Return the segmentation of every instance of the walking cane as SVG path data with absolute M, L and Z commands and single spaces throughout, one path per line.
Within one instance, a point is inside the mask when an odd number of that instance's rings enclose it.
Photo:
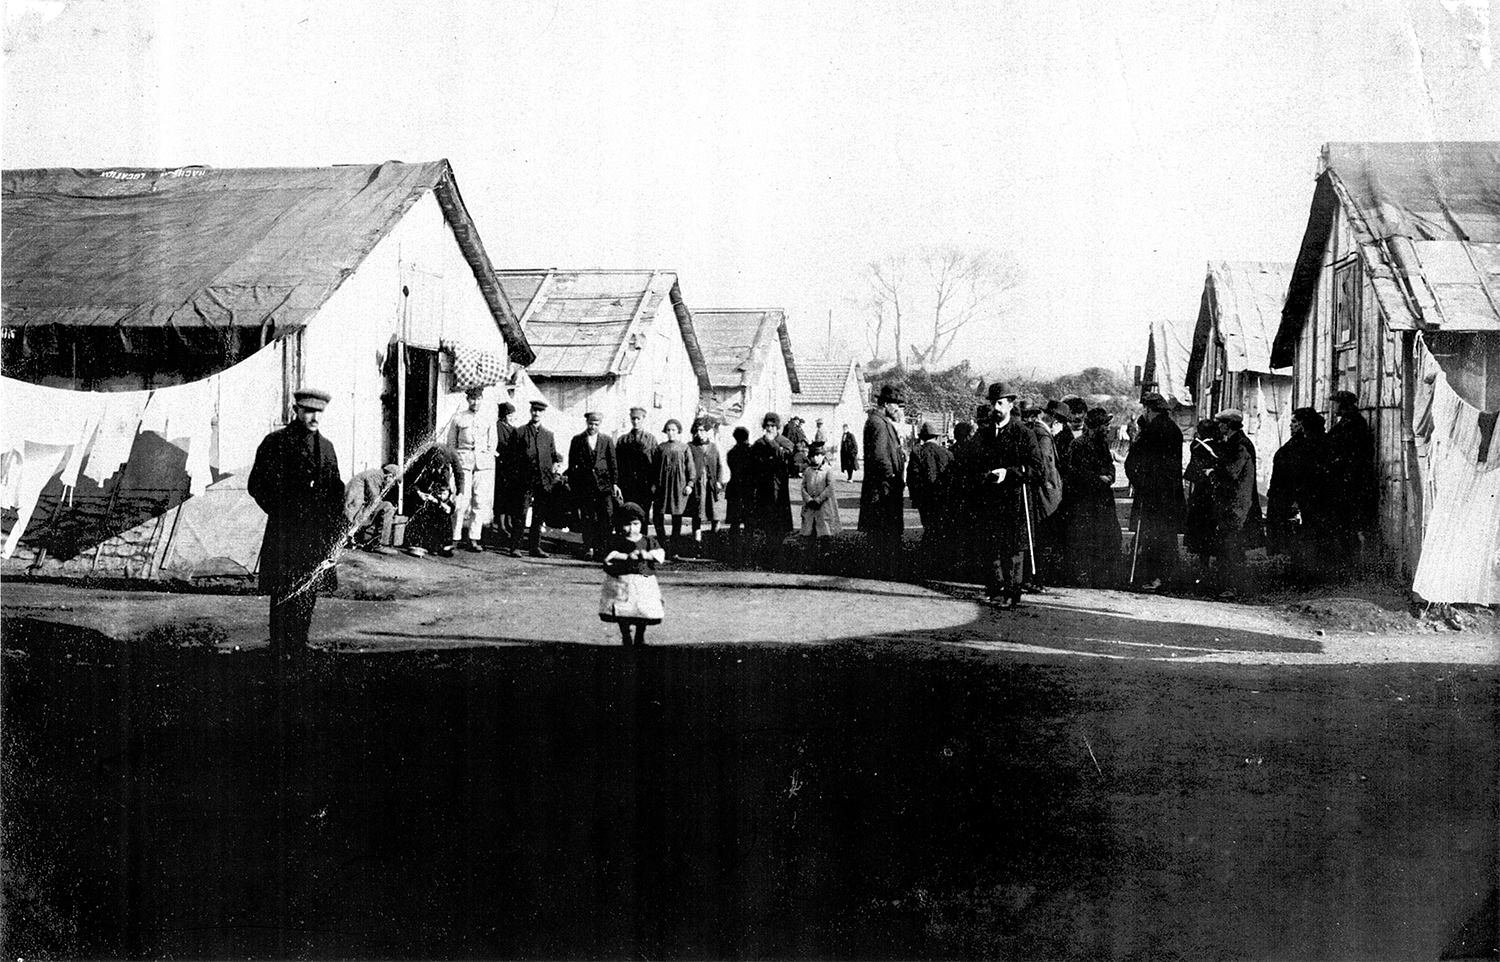
M 1139 544 L 1144 524 L 1144 513 L 1137 520 L 1137 525 L 1133 541 L 1132 558 L 1131 568 L 1128 583 L 1133 585 L 1135 577 L 1139 548 Z
M 1028 486 L 1023 478 L 1021 486 L 1022 490 L 1029 555 L 1031 561 L 1032 575 L 1036 575 L 1038 571 L 1035 556 L 1035 549 L 1029 504 Z

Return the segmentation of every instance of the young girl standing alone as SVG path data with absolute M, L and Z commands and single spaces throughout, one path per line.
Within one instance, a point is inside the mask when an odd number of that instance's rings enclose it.
M 645 626 L 660 624 L 664 617 L 664 609 L 655 567 L 665 560 L 665 552 L 655 538 L 644 535 L 645 511 L 636 503 L 627 503 L 616 513 L 617 534 L 608 546 L 604 559 L 605 580 L 601 590 L 599 616 L 602 621 L 617 623 L 624 646 L 644 645 Z
M 802 473 L 802 492 L 803 500 L 800 534 L 811 539 L 812 563 L 815 571 L 821 567 L 821 539 L 838 534 L 842 530 L 838 507 L 835 472 L 826 462 L 823 443 L 814 441 L 809 447 L 807 464 Z

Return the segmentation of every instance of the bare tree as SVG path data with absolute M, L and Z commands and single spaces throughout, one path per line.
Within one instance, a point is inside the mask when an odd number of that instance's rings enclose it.
M 871 262 L 866 270 L 870 291 L 870 308 L 874 314 L 876 337 L 875 349 L 878 356 L 879 336 L 887 320 L 892 321 L 894 344 L 893 356 L 898 365 L 902 359 L 902 343 L 904 314 L 909 294 L 906 288 L 909 269 L 907 254 L 891 254 Z
M 925 248 L 919 254 L 921 266 L 930 286 L 932 317 L 932 336 L 927 348 L 914 351 L 920 365 L 936 366 L 948 352 L 960 331 L 977 321 L 994 320 L 1004 312 L 1006 296 L 1020 286 L 1021 272 L 1013 258 L 982 249 L 972 250 L 952 246 Z

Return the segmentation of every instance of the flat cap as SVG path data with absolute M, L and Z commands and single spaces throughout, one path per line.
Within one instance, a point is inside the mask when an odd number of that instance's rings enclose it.
M 1158 392 L 1152 391 L 1144 394 L 1140 399 L 1140 403 L 1145 407 L 1165 409 L 1168 406 L 1165 398 Z
M 331 401 L 331 395 L 327 392 L 319 389 L 307 388 L 302 388 L 294 391 L 294 402 L 296 406 L 315 411 L 323 411 Z
M 530 409 L 533 411 L 538 411 L 547 409 L 550 405 L 544 400 L 538 399 L 530 401 Z
M 587 423 L 598 423 L 602 422 L 602 414 L 594 411 L 585 412 L 584 418 Z
M 1330 400 L 1346 403 L 1357 406 L 1358 400 L 1357 395 L 1353 392 L 1346 390 L 1334 391 L 1330 396 Z
M 1237 425 L 1243 425 L 1243 413 L 1237 409 L 1230 408 L 1219 411 L 1215 416 L 1215 421 L 1231 423 Z
M 941 436 L 934 426 L 931 421 L 923 420 L 918 428 L 918 437 L 922 439 L 928 439 Z

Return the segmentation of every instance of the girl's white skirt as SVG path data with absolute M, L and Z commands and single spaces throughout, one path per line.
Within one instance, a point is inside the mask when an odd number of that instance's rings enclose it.
M 621 576 L 606 575 L 601 590 L 599 612 L 601 620 L 609 622 L 629 621 L 650 624 L 658 624 L 664 619 L 664 607 L 656 575 L 626 574 Z

